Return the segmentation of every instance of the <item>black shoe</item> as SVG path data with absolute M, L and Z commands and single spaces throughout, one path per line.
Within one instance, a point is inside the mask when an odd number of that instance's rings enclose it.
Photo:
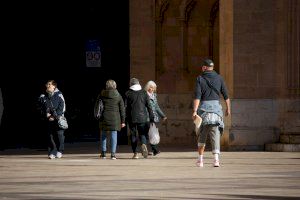
M 116 160 L 116 158 L 115 154 L 111 154 L 111 158 L 112 160 Z
M 101 151 L 100 158 L 105 159 L 106 159 L 106 152 L 103 151 L 102 153 Z
M 153 155 L 155 156 L 161 153 L 161 151 L 156 151 L 158 152 L 154 152 Z

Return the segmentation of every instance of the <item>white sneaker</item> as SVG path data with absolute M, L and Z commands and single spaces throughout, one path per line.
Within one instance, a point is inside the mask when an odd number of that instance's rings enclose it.
M 57 152 L 56 157 L 58 158 L 62 158 L 63 154 L 61 152 Z
M 117 159 L 114 155 L 113 157 L 112 155 L 111 160 L 116 160 Z
M 147 146 L 144 144 L 141 145 L 142 150 L 142 154 L 144 158 L 147 158 L 148 157 L 148 153 Z
M 219 167 L 220 165 L 219 160 L 214 160 L 213 166 L 215 167 Z
M 47 157 L 50 159 L 55 159 L 55 155 L 51 154 Z
M 203 160 L 200 161 L 199 158 L 196 163 L 197 166 L 199 167 L 203 167 L 204 165 Z
M 137 152 L 136 154 L 135 152 L 132 158 L 133 159 L 139 159 Z

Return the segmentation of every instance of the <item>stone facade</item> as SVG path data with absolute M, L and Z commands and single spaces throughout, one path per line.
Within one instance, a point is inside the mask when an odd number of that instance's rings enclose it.
M 224 78 L 227 85 L 232 103 L 232 117 L 224 119 L 226 127 L 222 140 L 222 149 L 227 150 L 264 150 L 264 144 L 288 140 L 282 134 L 289 132 L 300 133 L 300 94 L 299 27 L 300 2 L 296 0 L 191 0 L 130 0 L 130 76 L 139 78 L 143 84 L 152 79 L 158 84 L 158 99 L 161 107 L 168 116 L 168 123 L 160 127 L 162 144 L 196 145 L 191 118 L 191 112 L 195 79 L 200 73 L 199 64 L 202 58 L 210 57 L 216 62 L 216 69 Z
M 233 148 L 241 147 L 244 149 L 264 149 L 264 145 L 270 143 L 279 142 L 282 134 L 286 134 L 287 132 L 300 133 L 300 116 L 299 107 L 295 105 L 300 105 L 299 96 L 300 98 L 299 69 L 300 67 L 299 56 L 299 1 L 292 0 L 286 1 L 280 0 L 276 1 L 270 0 L 265 1 L 257 0 L 252 1 L 234 1 L 234 17 L 233 32 L 234 38 L 233 43 L 234 75 L 234 81 L 233 88 L 234 92 L 232 121 L 230 135 L 229 146 Z

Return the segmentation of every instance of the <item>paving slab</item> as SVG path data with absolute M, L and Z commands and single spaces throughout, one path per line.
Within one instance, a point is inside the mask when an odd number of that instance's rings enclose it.
M 217 168 L 212 166 L 212 154 L 208 151 L 204 154 L 205 164 L 203 168 L 195 167 L 197 155 L 193 148 L 179 147 L 174 148 L 162 147 L 162 153 L 156 156 L 150 156 L 146 159 L 141 158 L 137 160 L 131 159 L 130 147 L 126 145 L 118 147 L 117 160 L 99 159 L 97 144 L 93 145 L 70 144 L 66 146 L 66 151 L 63 158 L 51 160 L 47 159 L 46 150 L 15 149 L 0 151 L 0 199 L 11 200 L 21 199 L 40 200 L 52 199 L 65 200 L 76 200 L 83 199 L 87 200 L 102 199 L 231 199 L 280 199 L 289 200 L 300 199 L 300 152 L 221 152 L 221 167 Z

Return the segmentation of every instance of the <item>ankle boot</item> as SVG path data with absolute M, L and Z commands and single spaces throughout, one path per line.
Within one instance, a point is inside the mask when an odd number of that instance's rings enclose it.
M 106 159 L 106 152 L 104 151 L 102 151 L 100 155 L 100 158 L 105 159 Z

